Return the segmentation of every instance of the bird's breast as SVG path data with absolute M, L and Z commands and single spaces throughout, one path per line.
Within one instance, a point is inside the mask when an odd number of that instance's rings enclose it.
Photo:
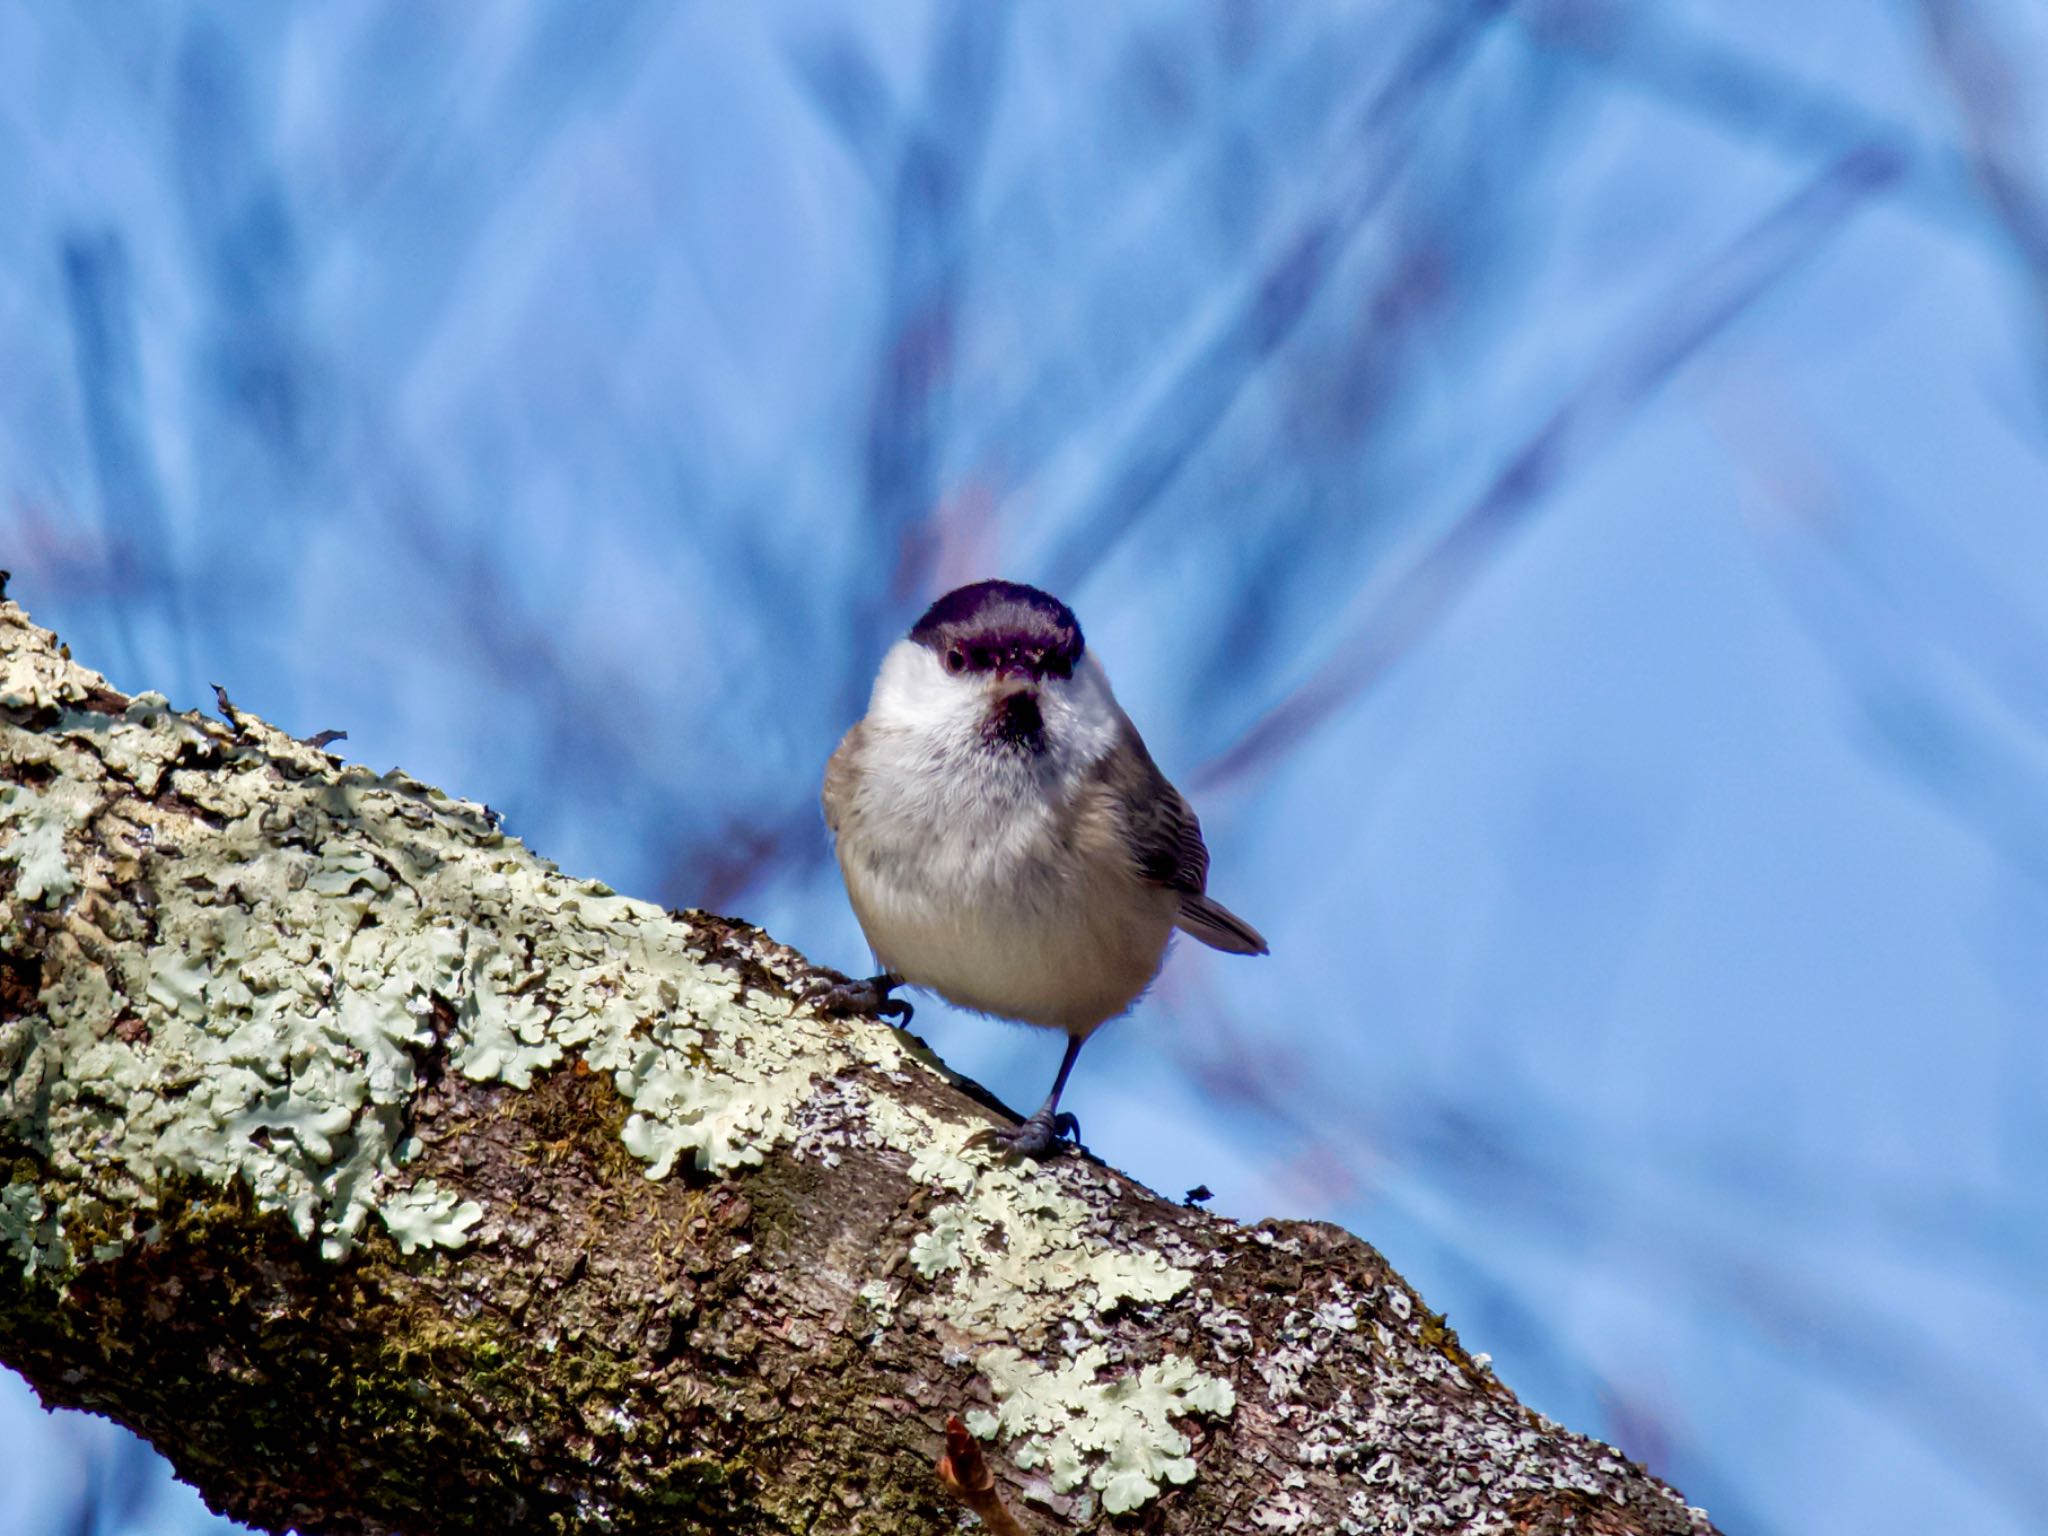
M 1022 773 L 1008 774 L 998 769 L 962 785 L 960 774 L 927 776 L 916 793 L 866 794 L 840 831 L 837 852 L 852 904 L 878 960 L 910 982 L 938 992 L 963 1007 L 1083 1034 L 1134 1003 L 1156 973 L 1171 931 L 1172 901 L 1135 877 L 1108 821 L 1074 798 L 1056 799 Z

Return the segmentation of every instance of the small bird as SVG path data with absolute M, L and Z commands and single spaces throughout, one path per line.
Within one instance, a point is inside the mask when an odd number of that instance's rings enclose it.
M 1046 1103 L 1016 1129 L 984 1133 L 987 1139 L 1021 1156 L 1044 1158 L 1079 1127 L 1057 1104 L 1081 1046 L 1097 1027 L 1129 1009 L 1156 977 L 1175 928 L 1229 954 L 1267 954 L 1260 933 L 1205 894 L 1209 856 L 1194 812 L 1153 761 L 1066 604 L 1035 587 L 992 579 L 941 596 L 883 659 L 865 717 L 848 732 L 826 766 L 822 798 L 846 890 L 882 973 L 829 989 L 833 1005 L 876 1014 L 909 1012 L 889 990 L 906 984 L 927 989 L 966 1009 L 1065 1032 L 1066 1051 Z

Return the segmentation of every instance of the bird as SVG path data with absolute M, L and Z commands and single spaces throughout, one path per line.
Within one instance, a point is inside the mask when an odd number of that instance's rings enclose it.
M 1226 954 L 1265 955 L 1269 947 L 1257 930 L 1207 894 L 1209 856 L 1195 812 L 1155 764 L 1068 605 L 1040 589 L 1007 580 L 985 580 L 947 592 L 883 656 L 864 716 L 848 731 L 826 764 L 821 801 L 848 899 L 881 971 L 868 979 L 827 983 L 826 1002 L 842 1010 L 908 1018 L 909 1005 L 890 992 L 906 985 L 935 993 L 963 1009 L 1065 1033 L 1066 1049 L 1048 1097 L 1028 1120 L 978 1137 L 1014 1156 L 1045 1159 L 1079 1134 L 1076 1118 L 1058 1107 L 1078 1053 L 1095 1029 L 1126 1012 L 1156 979 L 1176 929 Z

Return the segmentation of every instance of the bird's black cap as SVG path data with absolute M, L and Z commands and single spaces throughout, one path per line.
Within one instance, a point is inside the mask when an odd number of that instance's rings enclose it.
M 1083 634 L 1073 613 L 1064 603 L 1039 589 L 1019 583 L 991 580 L 957 588 L 935 601 L 909 633 L 910 640 L 945 656 L 956 648 L 977 671 L 1006 660 L 1034 657 L 1046 670 L 1069 674 L 1084 652 Z

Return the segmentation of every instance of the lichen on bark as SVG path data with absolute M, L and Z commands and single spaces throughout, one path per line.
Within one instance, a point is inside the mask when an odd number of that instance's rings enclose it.
M 0 1351 L 54 1400 L 99 1407 L 161 1440 L 215 1504 L 262 1525 L 319 1530 L 943 1530 L 952 1523 L 930 1475 L 948 1413 L 969 1414 L 1011 1496 L 1045 1529 L 1231 1530 L 1536 1529 L 1580 1498 L 1633 1531 L 1704 1531 L 1705 1520 L 1615 1453 L 1528 1416 L 1363 1243 L 1314 1226 L 1245 1227 L 1163 1201 L 1085 1158 L 1014 1167 L 968 1145 L 987 1111 L 907 1036 L 809 1008 L 810 966 L 757 931 L 707 914 L 672 914 L 563 875 L 504 833 L 489 812 L 406 778 L 347 765 L 238 711 L 227 725 L 119 693 L 0 603 Z

